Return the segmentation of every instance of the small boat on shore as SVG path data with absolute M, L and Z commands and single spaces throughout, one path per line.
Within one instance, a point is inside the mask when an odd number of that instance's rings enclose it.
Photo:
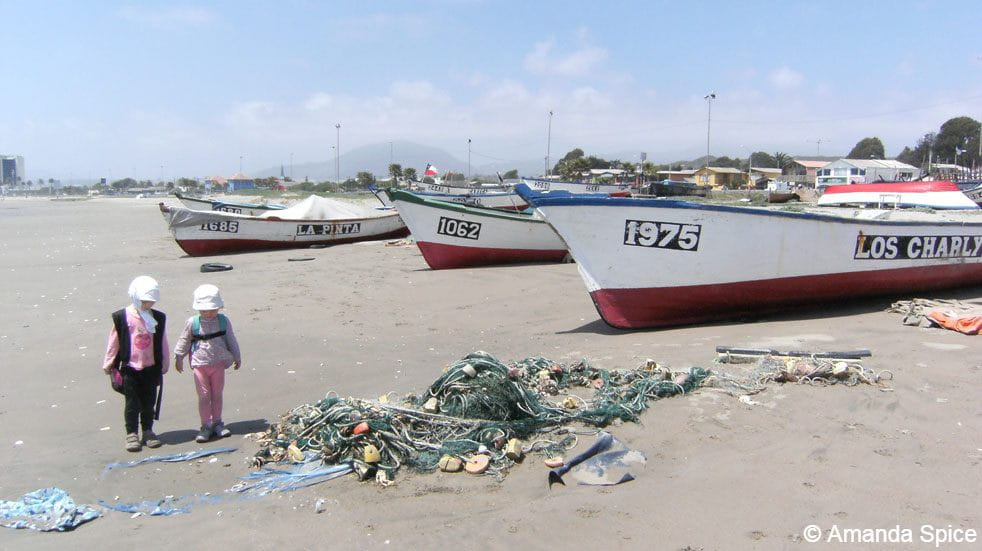
M 191 210 L 204 211 L 218 211 L 251 216 L 257 216 L 273 210 L 281 210 L 287 207 L 283 205 L 275 204 L 263 204 L 231 202 L 218 200 L 193 197 L 176 192 L 174 194 L 184 206 Z
M 215 211 L 198 211 L 159 204 L 160 209 L 179 246 L 190 256 L 202 256 L 241 252 L 308 247 L 315 245 L 329 245 L 408 236 L 409 230 L 393 208 L 373 208 L 311 195 L 296 205 L 257 216 Z
M 629 194 L 632 186 L 628 183 L 616 183 L 606 184 L 598 183 L 566 181 L 547 179 L 523 177 L 520 182 L 529 188 L 536 191 L 566 191 L 576 194 Z
M 528 203 L 513 191 L 484 192 L 471 194 L 453 193 L 444 193 L 428 191 L 411 191 L 414 195 L 431 200 L 506 210 L 521 211 L 529 207 Z
M 874 206 L 880 208 L 892 208 L 925 207 L 935 209 L 978 209 L 979 205 L 968 197 L 955 183 L 947 181 L 912 181 L 841 185 L 828 186 L 818 201 L 818 205 L 823 206 L 837 205 Z
M 428 265 L 435 270 L 500 264 L 562 261 L 567 255 L 566 246 L 552 228 L 539 217 L 533 214 L 435 200 L 424 194 L 388 189 L 386 193 L 408 226 L 415 241 Z
M 565 241 L 602 319 L 611 326 L 626 329 L 675 326 L 781 311 L 796 305 L 844 301 L 856 297 L 899 294 L 982 284 L 982 211 L 976 209 L 936 211 L 868 208 L 732 206 L 658 199 L 537 196 L 521 185 L 516 190 L 533 204 Z
M 651 182 L 645 187 L 646 194 L 658 197 L 666 197 L 689 196 L 707 197 L 711 186 L 703 185 L 699 185 L 689 182 L 664 179 L 666 180 Z

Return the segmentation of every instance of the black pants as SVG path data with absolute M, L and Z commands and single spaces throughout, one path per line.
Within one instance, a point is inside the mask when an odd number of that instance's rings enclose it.
M 160 381 L 160 368 L 156 366 L 150 366 L 138 371 L 128 367 L 122 369 L 124 395 L 125 399 L 124 412 L 124 421 L 127 434 L 137 433 L 138 423 L 144 432 L 152 431 L 157 394 L 157 386 Z

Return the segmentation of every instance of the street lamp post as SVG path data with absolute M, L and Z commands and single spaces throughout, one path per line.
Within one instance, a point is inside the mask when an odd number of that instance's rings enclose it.
M 551 109 L 549 112 L 548 124 L 547 139 L 547 150 L 545 160 L 545 175 L 547 176 L 551 175 L 550 159 L 551 141 L 551 123 L 554 112 Z
M 293 179 L 293 159 L 294 155 L 291 151 L 290 156 L 290 176 L 291 182 Z
M 470 184 L 471 178 L 471 143 L 472 141 L 469 137 L 467 141 L 468 145 L 468 185 Z
M 339 161 L 340 153 L 340 131 L 341 125 L 339 121 L 335 126 L 337 132 L 336 139 L 335 161 L 336 167 L 336 181 L 340 186 L 340 159 Z
M 747 183 L 748 193 L 752 186 L 752 154 L 749 149 L 745 146 L 741 145 L 741 148 L 745 150 L 748 154 L 748 178 Z
M 715 92 L 712 92 L 704 96 L 704 98 L 707 102 L 707 151 L 706 162 L 705 166 L 709 166 L 710 160 L 711 159 L 710 152 L 710 141 L 711 119 L 711 109 L 712 101 L 717 97 Z
M 241 154 L 239 157 L 239 173 L 243 172 L 242 171 L 242 161 L 243 157 Z
M 393 142 L 391 141 L 389 142 L 390 148 L 390 165 L 394 164 L 393 146 Z

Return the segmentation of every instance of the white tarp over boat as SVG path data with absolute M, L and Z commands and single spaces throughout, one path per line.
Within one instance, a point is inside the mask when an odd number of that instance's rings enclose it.
M 292 206 L 279 210 L 268 212 L 259 216 L 263 218 L 276 218 L 284 220 L 328 220 L 379 217 L 391 214 L 391 210 L 384 210 L 340 200 L 326 198 L 312 195 Z

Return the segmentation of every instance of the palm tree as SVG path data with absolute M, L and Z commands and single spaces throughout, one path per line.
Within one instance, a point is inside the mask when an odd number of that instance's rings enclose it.
M 779 168 L 783 170 L 792 163 L 794 159 L 789 155 L 782 152 L 776 152 L 773 156 L 776 166 L 775 168 Z

